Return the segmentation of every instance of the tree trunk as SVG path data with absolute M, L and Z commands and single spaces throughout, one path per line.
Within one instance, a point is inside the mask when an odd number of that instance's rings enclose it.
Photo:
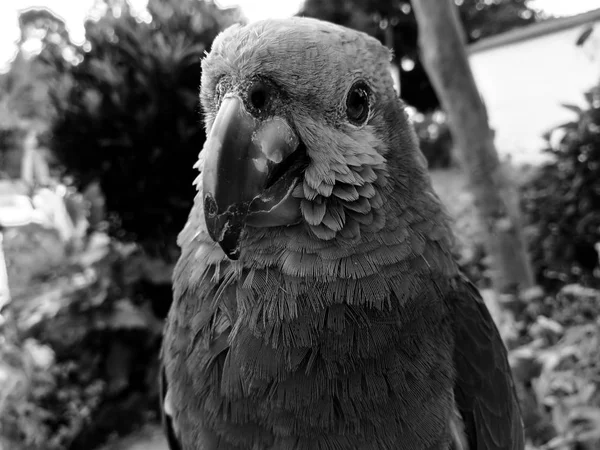
M 466 55 L 464 35 L 453 0 L 412 0 L 419 29 L 419 42 L 423 64 L 449 118 L 449 124 L 459 159 L 467 175 L 486 238 L 486 249 L 492 260 L 492 280 L 497 293 L 511 293 L 534 285 L 533 274 L 522 234 L 519 207 L 515 188 L 507 178 L 496 151 L 493 132 L 489 127 L 486 108 L 476 86 Z

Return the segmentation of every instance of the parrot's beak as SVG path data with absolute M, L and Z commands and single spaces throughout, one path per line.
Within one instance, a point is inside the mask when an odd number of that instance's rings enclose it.
M 220 245 L 230 260 L 239 259 L 241 234 L 247 223 L 265 226 L 288 224 L 301 216 L 298 205 L 290 207 L 291 194 L 305 166 L 301 152 L 298 136 L 285 120 L 277 116 L 262 120 L 250 114 L 239 97 L 231 95 L 224 98 L 204 147 L 203 186 L 205 220 L 210 237 Z

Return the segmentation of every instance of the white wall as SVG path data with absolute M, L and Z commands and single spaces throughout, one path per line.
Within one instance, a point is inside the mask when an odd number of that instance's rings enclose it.
M 514 161 L 534 161 L 539 159 L 539 151 L 544 143 L 540 136 L 554 126 L 568 121 L 575 116 L 559 104 L 567 103 L 583 105 L 583 93 L 600 81 L 600 22 L 596 22 L 594 32 L 588 40 L 584 48 L 574 46 L 585 26 L 579 26 L 534 38 L 521 42 L 484 50 L 470 54 L 470 62 L 479 89 L 487 105 L 491 126 L 496 132 L 496 143 L 501 157 L 510 154 Z

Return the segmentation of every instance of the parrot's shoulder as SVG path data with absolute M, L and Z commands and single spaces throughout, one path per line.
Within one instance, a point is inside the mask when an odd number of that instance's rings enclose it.
M 451 318 L 455 344 L 453 359 L 456 372 L 456 379 L 454 393 L 458 411 L 462 418 L 465 432 L 470 450 L 522 450 L 524 446 L 523 428 L 520 411 L 506 349 L 496 326 L 477 288 L 464 275 L 460 275 L 452 281 L 452 288 L 446 298 Z
M 176 287 L 174 297 L 175 308 L 171 309 L 165 328 L 161 361 L 160 385 L 162 421 L 170 450 L 180 450 L 188 447 L 194 440 L 197 433 L 202 433 L 204 439 L 214 438 L 214 433 L 203 425 L 198 415 L 198 392 L 206 393 L 214 391 L 218 385 L 218 376 L 223 370 L 223 363 L 230 347 L 229 339 L 235 312 L 235 296 L 232 292 L 235 288 L 228 283 L 227 270 L 222 278 L 213 279 L 215 269 L 213 266 L 198 284 Z M 186 268 L 179 268 L 185 273 Z
M 206 440 L 211 431 L 201 426 L 196 416 L 196 393 L 214 390 L 216 372 L 220 372 L 223 361 L 229 349 L 228 340 L 235 317 L 235 288 L 233 284 L 234 272 L 230 263 L 224 260 L 222 251 L 207 237 L 202 216 L 192 211 L 189 220 L 179 236 L 181 254 L 173 273 L 173 303 L 166 321 L 162 346 L 160 379 L 162 419 L 170 450 L 179 450 L 190 445 L 197 433 L 202 433 Z

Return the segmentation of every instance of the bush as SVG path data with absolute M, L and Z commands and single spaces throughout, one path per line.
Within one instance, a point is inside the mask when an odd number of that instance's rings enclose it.
M 148 249 L 173 244 L 176 236 L 184 224 L 192 204 L 194 171 L 192 167 L 205 140 L 204 130 L 200 122 L 198 92 L 201 68 L 200 60 L 216 35 L 226 26 L 236 21 L 236 10 L 220 10 L 214 3 L 197 0 L 174 1 L 153 0 L 147 5 L 152 19 L 149 24 L 133 16 L 127 6 L 115 13 L 110 10 L 97 22 L 86 22 L 86 43 L 81 49 L 81 62 L 68 70 L 74 85 L 65 98 L 55 98 L 59 116 L 52 128 L 52 149 L 81 189 L 98 180 L 105 197 L 111 232 L 115 236 L 144 243 Z
M 598 363 L 600 355 L 600 323 L 598 319 L 600 311 L 600 291 L 575 284 L 570 284 L 563 287 L 551 296 L 538 287 L 522 293 L 521 298 L 514 303 L 519 312 L 514 328 L 518 330 L 520 346 L 510 351 L 509 356 L 521 405 L 526 435 L 538 449 L 598 449 L 600 442 L 600 367 Z
M 15 296 L 0 314 L 0 407 L 0 448 L 36 450 L 93 449 L 115 436 L 126 435 L 145 423 L 158 418 L 158 354 L 162 332 L 162 325 L 171 297 L 170 284 L 147 284 L 153 272 L 169 274 L 170 268 L 148 259 L 136 246 L 119 244 L 95 235 L 87 249 L 59 269 L 50 269 L 30 282 L 28 291 Z M 7 257 L 14 256 L 16 249 L 7 248 Z
M 433 113 L 415 113 L 411 114 L 411 120 L 415 129 L 419 141 L 420 147 L 429 164 L 429 168 L 448 168 L 452 162 L 452 148 L 453 142 L 447 122 L 447 118 L 445 114 L 439 110 Z
M 522 192 L 524 212 L 531 226 L 530 250 L 538 281 L 552 291 L 564 284 L 576 282 L 591 286 L 600 286 L 600 276 L 598 270 L 598 254 L 596 246 L 600 241 L 600 85 L 585 94 L 587 105 L 584 109 L 575 106 L 565 105 L 577 114 L 577 119 L 557 128 L 546 135 L 548 147 L 545 151 L 553 155 L 553 161 L 542 166 L 534 177 L 523 185 Z

